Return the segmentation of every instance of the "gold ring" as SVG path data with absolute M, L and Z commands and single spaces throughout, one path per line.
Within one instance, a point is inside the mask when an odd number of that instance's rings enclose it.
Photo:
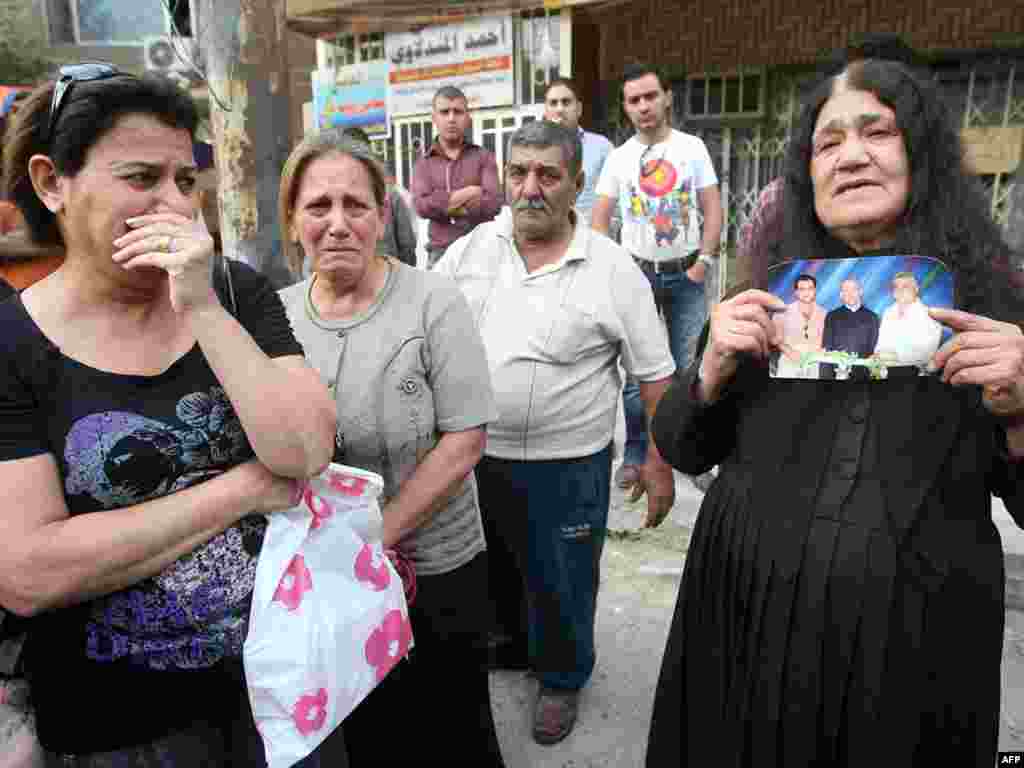
M 162 239 L 160 245 L 159 250 L 165 253 L 170 253 L 170 236 L 165 235 Z

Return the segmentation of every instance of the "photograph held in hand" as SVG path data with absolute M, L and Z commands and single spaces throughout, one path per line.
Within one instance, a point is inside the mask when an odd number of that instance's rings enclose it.
M 955 295 L 952 272 L 938 259 L 913 255 L 874 256 L 858 258 L 787 261 L 769 270 L 767 290 L 786 303 L 786 308 L 773 314 L 776 345 L 768 359 L 772 378 L 788 379 L 859 380 L 882 380 L 899 376 L 929 375 L 933 372 L 932 357 L 953 333 L 931 316 L 930 308 L 953 308 Z

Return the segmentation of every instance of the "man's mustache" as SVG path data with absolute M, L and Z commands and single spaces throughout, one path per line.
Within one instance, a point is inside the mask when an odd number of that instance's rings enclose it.
M 522 198 L 514 202 L 511 207 L 515 211 L 529 210 L 546 211 L 547 207 L 542 197 L 532 197 L 530 198 Z

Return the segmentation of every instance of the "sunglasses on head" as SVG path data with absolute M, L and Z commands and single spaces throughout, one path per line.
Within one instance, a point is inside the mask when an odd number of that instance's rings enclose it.
M 101 80 L 124 74 L 109 63 L 99 62 L 85 62 L 81 63 L 60 66 L 58 79 L 54 89 L 49 115 L 45 140 L 48 144 L 52 138 L 59 116 L 62 107 L 73 83 Z

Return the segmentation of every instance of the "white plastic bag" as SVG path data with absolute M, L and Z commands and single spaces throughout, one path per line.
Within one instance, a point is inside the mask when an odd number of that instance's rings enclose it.
M 36 737 L 34 714 L 29 704 L 29 694 L 27 682 L 22 678 L 7 680 L 0 679 L 0 768 L 43 768 L 45 761 L 43 750 Z
M 256 723 L 264 742 L 269 768 L 288 768 L 314 750 L 410 650 L 412 638 L 402 583 L 381 546 L 382 521 L 377 500 L 384 484 L 380 475 L 332 463 L 325 471 L 308 483 L 300 503 L 290 511 L 271 514 L 256 572 L 249 631 L 243 653 L 248 690 Z

